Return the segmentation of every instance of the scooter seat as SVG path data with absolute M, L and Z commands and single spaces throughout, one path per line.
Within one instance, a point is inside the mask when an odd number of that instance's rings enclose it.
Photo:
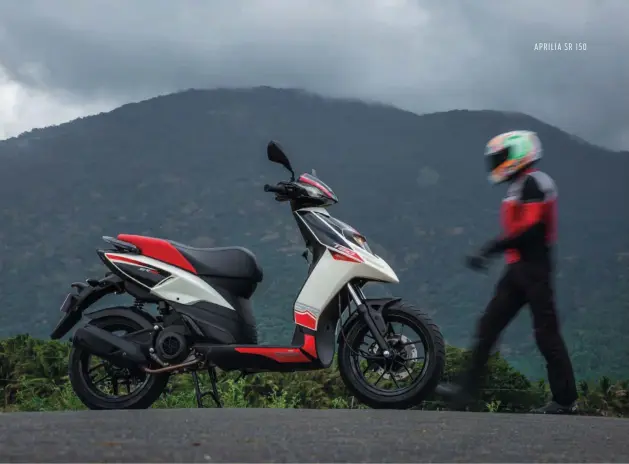
M 182 255 L 188 259 L 199 275 L 207 276 L 250 280 L 258 283 L 262 281 L 263 277 L 263 272 L 253 252 L 243 247 L 196 248 L 176 242 L 169 241 Z

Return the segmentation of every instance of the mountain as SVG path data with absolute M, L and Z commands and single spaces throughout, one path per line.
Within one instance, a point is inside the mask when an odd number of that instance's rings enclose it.
M 286 205 L 276 203 L 261 186 L 286 178 L 286 172 L 266 160 L 265 145 L 272 138 L 284 145 L 296 170 L 309 172 L 313 168 L 341 199 L 331 212 L 366 234 L 375 250 L 389 261 L 402 280 L 398 286 L 374 287 L 370 292 L 389 292 L 426 307 L 441 326 L 449 343 L 467 347 L 477 318 L 489 298 L 503 263 L 496 262 L 489 276 L 472 273 L 463 267 L 461 258 L 498 232 L 498 207 L 505 188 L 488 185 L 482 151 L 488 138 L 506 130 L 529 129 L 538 132 L 546 152 L 543 168 L 556 179 L 561 197 L 558 298 L 564 331 L 579 377 L 629 375 L 627 331 L 629 324 L 629 216 L 627 212 L 629 156 L 602 149 L 524 114 L 465 110 L 419 115 L 382 105 L 325 98 L 297 90 L 258 88 L 237 90 L 191 90 L 122 106 L 114 111 L 31 132 L 0 143 L 0 296 L 0 336 L 24 332 L 46 337 L 58 318 L 58 309 L 71 282 L 102 274 L 104 269 L 93 250 L 103 245 L 100 236 L 127 233 L 151 235 L 200 246 L 243 245 L 256 252 L 265 271 L 265 279 L 254 298 L 262 340 L 288 342 L 291 332 L 293 300 L 306 274 L 299 235 Z M 525 309 L 503 338 L 501 351 L 519 369 L 534 377 L 544 375 L 543 364 L 535 349 L 529 315 Z

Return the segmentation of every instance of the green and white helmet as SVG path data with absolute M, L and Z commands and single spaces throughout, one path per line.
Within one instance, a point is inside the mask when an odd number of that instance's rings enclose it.
M 520 130 L 518 131 L 512 131 L 501 134 L 493 138 L 487 143 L 485 151 L 486 161 L 489 172 L 489 181 L 494 184 L 498 184 L 510 179 L 516 174 L 542 158 L 542 150 L 541 143 L 536 133 L 531 131 Z

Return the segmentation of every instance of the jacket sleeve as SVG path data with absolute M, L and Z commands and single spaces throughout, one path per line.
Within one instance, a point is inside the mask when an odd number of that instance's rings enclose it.
M 545 232 L 544 217 L 544 207 L 545 195 L 534 178 L 529 176 L 525 181 L 521 192 L 519 210 L 518 216 L 510 234 L 493 241 L 484 250 L 485 254 L 491 254 L 503 252 L 508 249 L 521 249 L 525 247 L 530 243 L 539 239 L 543 240 Z

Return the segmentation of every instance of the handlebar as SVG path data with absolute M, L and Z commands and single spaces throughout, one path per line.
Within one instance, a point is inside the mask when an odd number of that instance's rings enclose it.
M 264 191 L 266 192 L 270 192 L 282 195 L 287 195 L 288 193 L 288 189 L 283 185 L 279 185 L 273 186 L 265 183 L 264 187 Z

